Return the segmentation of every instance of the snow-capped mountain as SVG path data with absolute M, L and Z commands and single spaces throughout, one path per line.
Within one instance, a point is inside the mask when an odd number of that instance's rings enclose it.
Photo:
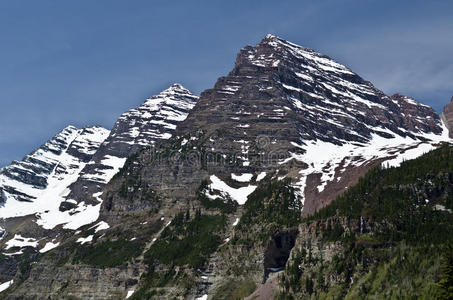
M 50 205 L 60 205 L 48 197 L 50 191 L 58 193 L 63 192 L 80 172 L 85 164 L 90 160 L 101 144 L 108 137 L 109 131 L 101 127 L 89 127 L 78 129 L 72 126 L 68 126 L 39 148 L 19 161 L 15 161 L 10 165 L 0 170 L 0 190 L 2 194 L 2 205 L 0 209 L 0 218 L 16 217 L 34 213 L 48 209 Z
M 77 202 L 93 200 L 98 203 L 99 198 L 96 196 L 122 166 L 125 162 L 128 156 L 144 148 L 149 147 L 160 141 L 169 139 L 180 122 L 185 120 L 190 111 L 196 103 L 198 97 L 178 83 L 174 83 L 171 87 L 148 99 L 141 105 L 122 114 L 115 124 L 109 136 L 96 153 L 91 161 L 86 165 L 77 181 L 70 186 L 71 192 L 68 196 L 68 199 L 76 200 Z M 61 210 L 66 210 L 63 206 Z
M 284 169 L 300 180 L 295 184 L 303 201 L 307 200 L 303 210 L 308 213 L 325 205 L 372 167 L 387 160 L 394 159 L 389 163 L 394 165 L 404 159 L 412 158 L 434 148 L 439 142 L 448 140 L 448 131 L 442 122 L 438 113 L 431 108 L 403 95 L 388 96 L 345 66 L 324 55 L 268 34 L 256 47 L 244 47 L 237 56 L 235 67 L 228 76 L 219 78 L 214 88 L 203 92 L 197 105 L 187 119 L 177 130 L 178 137 L 197 130 L 205 130 L 211 137 L 205 144 L 206 149 L 235 157 L 241 166 L 212 168 L 211 172 L 221 174 L 225 179 L 232 173 L 239 174 L 243 173 L 257 175 L 261 172 L 271 172 Z M 229 129 L 220 136 L 212 129 Z M 295 168 L 289 165 L 296 163 L 300 165 Z
M 197 195 L 196 191 L 202 181 L 209 177 L 211 192 L 228 196 L 242 205 L 263 176 L 269 175 L 278 178 L 291 177 L 303 206 L 303 212 L 308 214 L 327 204 L 353 184 L 370 169 L 380 164 L 395 166 L 405 159 L 414 158 L 438 146 L 440 142 L 449 141 L 447 129 L 436 111 L 412 98 L 398 94 L 388 96 L 345 66 L 320 53 L 294 44 L 272 35 L 267 35 L 257 46 L 245 46 L 238 54 L 234 68 L 226 77 L 220 77 L 213 88 L 204 91 L 187 118 L 178 125 L 173 139 L 165 147 L 184 153 L 196 149 L 197 153 L 175 157 L 166 162 L 149 162 L 147 158 L 138 158 L 130 173 L 140 177 L 151 188 L 180 203 Z M 130 203 L 123 203 L 117 208 L 130 209 L 142 206 Z M 233 180 L 235 187 L 227 184 Z M 106 218 L 111 212 L 105 211 Z
M 281 184 L 284 177 L 291 186 L 291 200 L 294 186 L 297 198 L 289 207 L 276 206 L 283 211 L 309 214 L 324 206 L 357 182 L 367 171 L 376 166 L 397 166 L 405 159 L 414 158 L 449 140 L 447 128 L 433 109 L 409 97 L 397 94 L 388 96 L 345 66 L 320 53 L 294 44 L 272 35 L 267 35 L 257 46 L 245 46 L 238 54 L 234 68 L 227 76 L 219 78 L 214 87 L 203 92 L 199 99 L 177 83 L 140 106 L 123 114 L 101 146 L 60 196 L 59 206 L 38 214 L 36 223 L 51 231 L 61 224 L 65 229 L 76 229 L 83 225 L 91 224 L 63 240 L 47 240 L 50 248 L 61 242 L 65 247 L 58 247 L 54 252 L 69 259 L 85 255 L 86 260 L 65 264 L 65 273 L 61 273 L 51 258 L 45 257 L 31 271 L 31 275 L 10 292 L 10 299 L 29 293 L 41 299 L 54 291 L 81 298 L 105 299 L 112 295 L 130 296 L 137 290 L 154 295 L 154 278 L 168 278 L 174 264 L 165 260 L 155 262 L 148 252 L 156 241 L 159 245 L 155 253 L 167 257 L 164 246 L 171 242 L 173 254 L 183 255 L 197 236 L 180 228 L 172 229 L 172 220 L 176 219 L 175 226 L 197 221 L 194 227 L 203 226 L 216 235 L 202 240 L 196 249 L 206 251 L 205 274 L 183 262 L 178 268 L 178 276 L 174 276 L 159 289 L 159 298 L 171 298 L 186 294 L 189 299 L 205 299 L 216 293 L 215 289 L 232 283 L 231 273 L 259 283 L 265 278 L 267 256 L 278 255 L 278 248 L 268 252 L 269 238 L 281 229 L 260 215 L 255 216 L 249 210 L 262 211 L 270 216 L 280 213 L 267 205 L 274 200 L 278 202 L 287 190 L 281 186 L 275 191 L 260 190 L 263 186 L 272 189 L 271 182 Z M 128 255 L 136 255 L 130 249 L 144 249 L 134 257 L 117 258 L 121 266 L 110 267 L 111 260 L 100 268 L 99 248 L 110 251 L 111 241 L 121 243 Z M 8 245 L 26 245 L 36 248 L 36 240 L 17 232 Z M 234 238 L 248 209 L 248 223 L 241 236 Z M 99 246 L 95 262 L 84 250 Z M 212 217 L 222 217 L 215 225 L 208 223 Z M 253 201 L 248 196 L 258 189 L 260 193 Z M 294 240 L 298 234 L 297 225 L 290 231 Z M 205 250 L 206 239 L 214 244 Z M 83 291 L 74 283 L 83 282 Z M 129 155 L 130 163 L 123 165 Z M 30 292 L 32 286 L 40 287 Z M 160 234 L 169 228 L 165 235 Z
M 0 171 L 0 186 L 3 204 L 0 208 L 0 219 L 37 214 L 37 224 L 47 229 L 51 229 L 60 224 L 64 224 L 64 228 L 76 229 L 97 219 L 100 205 L 96 195 L 122 166 L 129 155 L 145 147 L 152 146 L 156 141 L 170 138 L 178 122 L 184 120 L 198 98 L 179 84 L 173 84 L 170 88 L 148 99 L 141 106 L 123 113 L 115 124 L 111 132 L 101 127 L 88 127 L 80 130 L 70 125 L 38 149 L 19 162 L 14 162 Z
M 405 159 L 414 158 L 436 147 L 442 142 L 449 142 L 448 131 L 437 112 L 409 97 L 398 95 L 388 96 L 348 68 L 317 52 L 294 44 L 269 34 L 256 47 L 247 46 L 238 54 L 234 68 L 227 76 L 219 78 L 214 87 L 203 92 L 187 119 L 179 124 L 173 137 L 167 142 L 156 147 L 162 154 L 159 160 L 150 160 L 146 151 L 134 158 L 121 175 L 110 183 L 101 197 L 105 200 L 101 208 L 101 219 L 111 224 L 127 223 L 137 231 L 147 220 L 141 218 L 141 223 L 130 225 L 132 219 L 147 211 L 155 211 L 156 207 L 149 197 L 140 197 L 145 192 L 156 192 L 161 209 L 157 212 L 165 219 L 172 218 L 171 213 L 200 210 L 213 214 L 219 198 L 224 199 L 224 204 L 235 202 L 246 211 L 250 195 L 257 190 L 263 181 L 287 179 L 296 190 L 299 201 L 293 208 L 302 210 L 302 214 L 309 214 L 326 205 L 356 183 L 367 171 L 376 166 L 397 166 Z M 228 251 L 219 251 L 209 267 L 209 275 L 202 275 L 194 299 L 215 295 L 215 287 L 222 286 L 222 279 L 228 278 L 226 265 L 242 255 L 243 245 L 228 245 L 228 237 L 225 241 Z M 245 257 L 248 270 L 259 270 L 254 274 L 262 281 L 263 275 L 262 256 Z M 229 216 L 230 231 L 242 213 Z M 118 187 L 127 187 L 125 192 L 118 192 Z M 180 155 L 164 155 L 167 153 L 180 153 Z

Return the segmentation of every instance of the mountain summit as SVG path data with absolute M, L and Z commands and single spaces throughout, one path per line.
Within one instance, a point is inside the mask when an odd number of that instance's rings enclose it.
M 313 50 L 296 45 L 273 35 L 267 35 L 257 46 L 245 46 L 237 56 L 235 66 L 228 76 L 219 78 L 214 87 L 203 92 L 195 108 L 185 121 L 176 128 L 176 137 L 199 131 L 208 136 L 203 145 L 204 149 L 229 157 L 234 157 L 238 164 L 231 167 L 223 165 L 210 171 L 227 178 L 232 173 L 252 173 L 280 171 L 295 162 L 307 164 L 309 168 L 289 171 L 300 173 L 294 177 L 301 179 L 296 186 L 303 201 L 308 200 L 304 205 L 304 212 L 309 213 L 329 202 L 353 183 L 370 168 L 386 160 L 394 159 L 395 164 L 404 157 L 411 157 L 433 148 L 435 144 L 446 139 L 447 131 L 436 111 L 431 108 L 403 95 L 388 96 L 348 68 Z
M 80 202 L 90 200 L 97 204 L 98 199 L 93 195 L 103 190 L 102 189 L 118 171 L 122 167 L 128 156 L 147 147 L 150 147 L 159 141 L 169 139 L 172 135 L 178 124 L 186 118 L 189 112 L 197 102 L 198 97 L 178 83 L 174 83 L 172 86 L 156 95 L 149 98 L 141 105 L 122 114 L 116 122 L 110 134 L 93 157 L 90 163 L 82 170 L 81 175 L 70 187 L 71 191 L 67 198 Z

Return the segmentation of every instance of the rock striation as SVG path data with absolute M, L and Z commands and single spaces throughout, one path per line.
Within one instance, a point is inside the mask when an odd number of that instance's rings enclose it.
M 77 202 L 86 201 L 93 198 L 93 194 L 100 192 L 103 188 L 123 165 L 127 157 L 147 147 L 151 147 L 159 141 L 169 139 L 172 135 L 178 123 L 184 121 L 190 111 L 196 103 L 198 97 L 178 83 L 175 83 L 167 89 L 156 95 L 148 99 L 141 105 L 122 114 L 116 122 L 110 134 L 93 157 L 89 164 L 85 166 L 76 182 L 71 185 L 68 199 L 75 199 Z

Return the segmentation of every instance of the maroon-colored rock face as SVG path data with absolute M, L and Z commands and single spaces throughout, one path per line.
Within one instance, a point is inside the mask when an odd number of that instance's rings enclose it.
M 399 111 L 402 117 L 401 119 L 402 127 L 406 128 L 413 132 L 433 132 L 437 134 L 441 133 L 441 128 L 439 126 L 439 114 L 434 110 L 430 107 L 421 103 L 410 97 L 399 94 L 395 94 L 391 96 L 392 101 L 398 105 L 400 109 Z
M 449 131 L 449 137 L 452 138 L 453 138 L 453 98 L 452 96 L 451 102 L 444 107 L 442 115 L 442 118 Z

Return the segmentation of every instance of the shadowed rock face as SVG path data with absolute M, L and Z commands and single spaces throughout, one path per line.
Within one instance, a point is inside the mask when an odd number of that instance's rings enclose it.
M 453 138 L 453 96 L 451 99 L 451 102 L 444 107 L 442 114 L 442 118 L 444 122 L 449 131 L 449 137 L 452 138 Z
M 264 255 L 264 263 L 265 275 L 264 282 L 266 281 L 267 277 L 270 272 L 277 272 L 284 269 L 287 261 L 290 255 L 290 253 L 295 244 L 296 238 L 298 233 L 297 230 L 292 230 L 290 231 L 286 231 L 280 232 L 273 236 L 269 243 Z

